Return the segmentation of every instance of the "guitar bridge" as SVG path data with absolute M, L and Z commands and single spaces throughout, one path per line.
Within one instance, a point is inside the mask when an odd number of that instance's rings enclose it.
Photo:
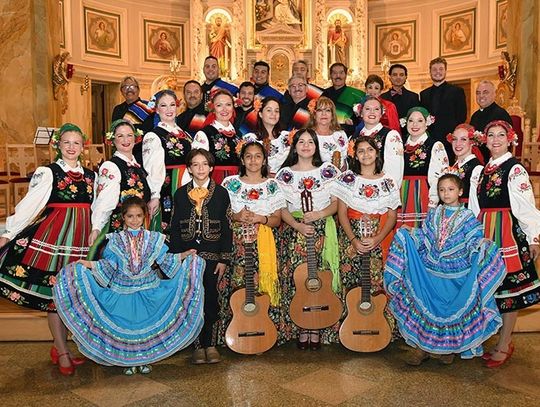
M 265 332 L 257 331 L 252 331 L 250 332 L 240 332 L 238 333 L 238 337 L 254 337 L 265 336 L 266 334 Z
M 302 311 L 305 312 L 310 312 L 315 311 L 313 312 L 327 311 L 329 310 L 329 306 L 327 305 L 316 305 L 312 306 L 306 306 L 302 307 Z
M 353 335 L 379 335 L 381 331 L 377 330 L 354 330 L 353 333 Z

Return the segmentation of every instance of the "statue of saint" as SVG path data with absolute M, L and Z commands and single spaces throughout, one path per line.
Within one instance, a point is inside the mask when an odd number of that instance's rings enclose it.
M 217 58 L 219 65 L 221 75 L 227 76 L 228 72 L 229 52 L 231 48 L 230 28 L 229 28 L 228 24 L 224 24 L 222 17 L 217 16 L 213 24 L 210 29 L 209 36 L 209 54 Z
M 346 56 L 346 48 L 348 41 L 347 37 L 345 33 L 342 28 L 341 20 L 336 18 L 334 25 L 329 27 L 328 34 L 328 41 L 330 60 L 330 64 L 338 62 L 347 65 Z

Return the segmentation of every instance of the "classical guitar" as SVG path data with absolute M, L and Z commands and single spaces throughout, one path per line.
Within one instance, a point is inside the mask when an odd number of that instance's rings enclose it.
M 341 343 L 347 348 L 353 351 L 362 352 L 375 352 L 384 349 L 389 343 L 391 339 L 391 329 L 384 315 L 387 299 L 383 292 L 372 297 L 371 292 L 370 259 L 370 253 L 361 254 L 361 264 L 360 268 L 361 276 L 361 286 L 351 289 L 346 296 L 346 304 L 348 313 L 339 330 L 339 335 Z M 360 221 L 361 237 L 369 237 L 373 235 L 372 221 L 367 217 L 363 217 Z M 355 252 L 351 255 L 357 255 L 352 246 L 347 249 Z
M 245 287 L 234 292 L 230 299 L 230 306 L 233 313 L 233 317 L 226 331 L 226 343 L 231 350 L 241 354 L 258 354 L 270 350 L 277 340 L 277 329 L 269 317 L 268 313 L 270 302 L 269 296 L 265 294 L 261 295 L 255 295 L 255 289 L 254 274 L 255 270 L 254 249 L 256 237 L 256 229 L 254 224 L 243 224 L 242 230 L 245 252 Z
M 295 270 L 294 275 L 294 279 L 296 291 L 290 305 L 290 316 L 293 322 L 300 327 L 306 329 L 321 329 L 331 326 L 337 322 L 341 316 L 343 310 L 343 306 L 339 298 L 332 290 L 332 275 L 330 271 L 317 271 L 317 254 L 315 248 L 315 236 L 306 237 L 307 259 L 307 263 L 300 264 Z M 313 210 L 312 198 L 311 192 L 305 189 L 301 194 L 302 204 L 302 208 L 305 213 Z

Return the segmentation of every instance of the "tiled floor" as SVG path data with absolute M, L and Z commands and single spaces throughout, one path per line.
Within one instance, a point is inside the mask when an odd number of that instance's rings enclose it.
M 414 368 L 404 365 L 405 346 L 400 342 L 391 344 L 386 350 L 375 354 L 356 354 L 336 345 L 325 346 L 319 351 L 299 351 L 291 344 L 273 349 L 261 356 L 242 356 L 223 349 L 223 362 L 216 365 L 193 366 L 189 364 L 190 350 L 186 350 L 166 360 L 154 365 L 154 371 L 148 376 L 123 377 L 121 368 L 99 366 L 90 361 L 79 367 L 73 377 L 62 377 L 47 358 L 50 344 L 45 342 L 0 343 L 0 401 L 2 406 L 101 406 L 105 407 L 140 406 L 339 406 L 525 406 L 540 405 L 540 334 L 516 334 L 515 338 L 516 350 L 510 362 L 498 369 L 492 370 L 485 368 L 481 360 L 456 360 L 452 366 L 442 366 L 435 360 L 429 360 L 422 366 Z

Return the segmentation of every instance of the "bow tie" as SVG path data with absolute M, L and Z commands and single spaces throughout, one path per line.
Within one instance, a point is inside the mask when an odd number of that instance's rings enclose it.
M 235 136 L 236 136 L 236 134 L 235 130 L 228 130 L 222 129 L 218 131 L 220 134 L 225 136 L 226 137 L 231 138 Z
M 196 203 L 195 210 L 198 216 L 201 216 L 202 212 L 202 206 L 204 199 L 208 196 L 209 192 L 207 188 L 201 187 L 195 187 L 190 191 L 188 192 L 188 196 Z
M 391 96 L 400 95 L 402 95 L 403 92 L 401 88 L 397 90 L 396 90 L 392 88 L 390 91 Z

